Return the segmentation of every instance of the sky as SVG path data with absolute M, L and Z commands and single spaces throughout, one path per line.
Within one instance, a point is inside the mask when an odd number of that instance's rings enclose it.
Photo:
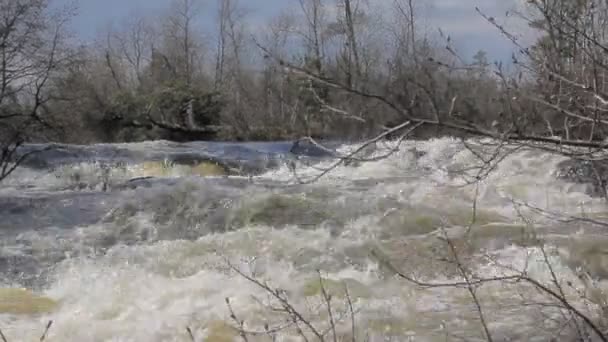
M 471 56 L 481 49 L 487 51 L 490 61 L 499 60 L 508 61 L 513 50 L 513 46 L 494 28 L 481 17 L 475 10 L 476 5 L 485 13 L 496 18 L 499 22 L 520 32 L 530 41 L 531 35 L 524 25 L 514 17 L 504 15 L 509 11 L 521 8 L 523 0 L 415 0 L 418 4 L 418 11 L 423 14 L 426 29 L 433 34 L 437 32 L 439 28 L 451 36 L 453 44 L 464 57 Z M 117 23 L 136 12 L 159 13 L 170 5 L 171 0 L 54 0 L 56 5 L 63 5 L 69 3 L 76 3 L 77 13 L 71 24 L 72 29 L 79 38 L 85 42 L 93 39 L 113 22 Z M 250 20 L 260 23 L 281 12 L 297 6 L 297 0 L 240 0 L 241 4 L 247 6 L 250 11 Z M 201 0 L 203 9 L 200 19 L 202 25 L 212 23 L 216 0 Z M 361 0 L 371 2 L 380 9 L 395 0 Z M 326 2 L 333 2 L 336 0 L 326 0 Z

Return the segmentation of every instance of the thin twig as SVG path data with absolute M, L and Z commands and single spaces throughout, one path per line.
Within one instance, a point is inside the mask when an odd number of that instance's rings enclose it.
M 234 323 L 238 324 L 238 327 L 239 333 L 244 342 L 249 342 L 247 335 L 245 331 L 244 320 L 239 320 L 236 315 L 234 311 L 230 302 L 230 299 L 226 296 L 225 301 L 227 306 L 229 310 L 231 319 L 236 322 Z
M 513 275 L 501 276 L 486 278 L 477 278 L 469 281 L 441 282 L 424 282 L 408 276 L 401 272 L 387 260 L 382 260 L 372 249 L 372 254 L 376 254 L 377 258 L 387 267 L 393 271 L 397 276 L 411 283 L 424 288 L 453 288 L 475 286 L 491 283 L 500 282 L 510 282 L 515 283 L 522 282 L 526 282 L 534 286 L 539 290 L 560 302 L 566 309 L 571 311 L 579 318 L 585 322 L 603 342 L 608 342 L 608 339 L 599 327 L 586 315 L 572 305 L 568 300 L 538 281 L 522 273 Z
M 45 341 L 49 331 L 53 323 L 53 322 L 51 319 L 47 324 L 45 329 L 41 337 L 40 338 L 40 342 L 44 342 Z
M 280 302 L 281 304 L 288 312 L 292 317 L 294 324 L 301 334 L 304 339 L 308 340 L 304 334 L 299 327 L 299 323 L 304 324 L 320 341 L 324 341 L 323 335 L 306 319 L 292 306 L 287 299 L 282 296 L 280 290 L 274 290 L 267 285 L 263 283 L 258 280 L 247 275 L 234 266 L 230 261 L 226 260 L 227 263 L 230 268 L 242 277 L 263 289 L 269 294 Z
M 191 341 L 191 342 L 195 342 L 195 338 L 193 333 L 190 327 L 187 327 L 186 330 L 188 333 L 189 337 Z
M 323 283 L 323 279 L 320 271 L 318 270 L 320 288 L 326 307 L 328 314 L 330 324 L 330 328 L 333 336 L 333 342 L 337 342 L 337 337 L 336 328 L 333 315 L 331 304 L 332 297 L 327 292 Z
M 315 182 L 339 166 L 347 160 L 353 159 L 353 157 L 364 149 L 368 146 L 381 140 L 387 136 L 393 133 L 405 128 L 410 125 L 409 121 L 396 126 L 389 130 L 365 142 L 361 146 L 345 156 L 340 158 L 340 160 L 328 167 L 319 174 L 308 180 L 303 180 L 298 177 L 294 170 L 294 175 L 300 184 L 310 184 Z M 399 140 L 402 142 L 405 138 L 405 137 L 423 124 L 424 123 L 417 123 L 403 134 L 403 138 Z
M 353 306 L 350 294 L 348 287 L 346 283 L 344 283 L 345 294 L 347 301 L 349 311 L 351 320 L 351 331 L 352 337 L 351 342 L 356 342 L 356 318 L 354 313 Z
M 461 274 L 465 281 L 468 285 L 466 287 L 470 295 L 474 302 L 477 311 L 488 342 L 493 342 L 493 338 L 485 318 L 485 315 L 478 297 L 476 293 L 476 289 L 471 283 L 469 273 L 466 269 L 464 265 L 461 261 L 458 253 L 455 247 L 444 228 L 441 229 L 447 242 L 456 264 Z

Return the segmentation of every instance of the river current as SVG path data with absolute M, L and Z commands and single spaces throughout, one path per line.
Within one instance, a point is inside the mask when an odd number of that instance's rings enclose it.
M 259 284 L 278 290 L 314 329 L 333 341 L 332 319 L 339 341 L 358 341 L 485 341 L 479 312 L 466 287 L 420 287 L 397 276 L 395 270 L 418 280 L 433 283 L 462 280 L 462 268 L 479 277 L 499 276 L 525 270 L 527 275 L 552 287 L 554 273 L 566 298 L 588 317 L 601 321 L 608 264 L 608 236 L 599 222 L 608 218 L 606 201 L 588 196 L 582 186 L 555 178 L 556 165 L 565 158 L 537 150 L 520 150 L 507 156 L 488 176 L 471 185 L 466 181 L 480 160 L 457 139 L 443 138 L 424 141 L 407 141 L 392 155 L 378 160 L 341 165 L 311 184 L 297 184 L 293 169 L 304 180 L 336 162 L 333 158 L 291 154 L 290 143 L 172 143 L 163 141 L 85 146 L 62 145 L 34 157 L 0 184 L 0 328 L 9 341 L 33 341 L 39 338 L 49 320 L 53 321 L 46 341 L 192 341 L 231 341 L 240 339 L 232 312 L 251 334 L 248 341 L 293 341 L 303 340 L 282 305 Z M 496 341 L 514 340 L 525 341 L 572 340 L 579 330 L 569 314 L 556 308 L 554 300 L 526 283 L 490 282 L 475 289 L 487 326 Z M 390 146 L 379 144 L 369 157 L 384 155 Z M 332 316 L 328 314 L 323 292 L 331 296 Z M 315 340 L 313 331 L 300 322 L 304 334 Z M 357 146 L 332 146 L 345 153 Z M 349 300 L 355 317 L 351 320 Z

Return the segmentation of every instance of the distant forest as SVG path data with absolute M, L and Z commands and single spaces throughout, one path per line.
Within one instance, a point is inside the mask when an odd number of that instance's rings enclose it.
M 423 0 L 386 0 L 389 10 L 378 10 L 364 0 L 293 0 L 293 9 L 252 28 L 249 9 L 253 1 L 219 0 L 212 6 L 204 0 L 174 0 L 160 15 L 132 14 L 86 45 L 80 45 L 68 29 L 76 9 L 52 7 L 48 0 L 0 0 L 0 129 L 2 146 L 29 141 L 55 141 L 72 143 L 127 142 L 156 139 L 183 140 L 270 140 L 302 138 L 360 139 L 380 134 L 410 118 L 425 124 L 413 133 L 418 137 L 473 134 L 526 137 L 558 137 L 565 140 L 601 140 L 604 136 L 602 115 L 606 113 L 605 93 L 608 49 L 605 48 L 608 12 L 604 1 L 529 0 L 526 9 L 515 14 L 539 32 L 539 40 L 532 46 L 519 46 L 515 34 L 500 25 L 497 20 L 478 10 L 488 23 L 488 30 L 500 30 L 516 51 L 508 67 L 491 63 L 482 48 L 473 56 L 461 56 L 452 48 L 449 34 L 433 40 L 421 32 L 417 9 Z M 215 10 L 213 32 L 201 32 L 198 22 L 203 12 Z

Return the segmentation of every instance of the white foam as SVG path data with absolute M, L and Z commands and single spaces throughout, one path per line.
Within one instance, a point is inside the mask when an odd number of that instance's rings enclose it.
M 384 214 L 406 207 L 432 208 L 440 211 L 468 210 L 473 204 L 476 186 L 464 186 L 456 170 L 476 164 L 479 160 L 456 139 L 443 138 L 426 141 L 408 141 L 391 157 L 357 166 L 340 166 L 311 186 L 320 189 L 329 188 L 339 194 L 326 200 L 328 209 L 336 204 L 363 203 L 377 210 L 343 209 L 351 215 L 338 236 L 321 227 L 310 228 L 254 226 L 236 227 L 241 230 L 204 236 L 194 241 L 155 241 L 146 244 L 113 246 L 103 256 L 77 257 L 61 262 L 43 294 L 60 301 L 60 309 L 56 313 L 35 318 L 0 317 L 0 323 L 8 339 L 34 340 L 47 319 L 54 319 L 49 340 L 72 341 L 96 340 L 113 341 L 177 341 L 186 339 L 185 327 L 190 326 L 201 340 L 207 333 L 206 324 L 216 320 L 231 322 L 224 298 L 230 297 L 240 319 L 279 322 L 277 315 L 263 309 L 251 296 L 266 300 L 268 293 L 226 268 L 222 254 L 247 271 L 253 270 L 261 279 L 269 280 L 272 286 L 285 289 L 296 307 L 306 313 L 315 324 L 324 325 L 324 306 L 311 306 L 314 300 L 301 295 L 302 286 L 316 275 L 315 268 L 321 268 L 329 280 L 355 279 L 368 289 L 372 296 L 356 299 L 361 325 L 368 323 L 372 341 L 379 340 L 384 331 L 373 328 L 373 321 L 384 319 L 391 328 L 405 327 L 396 334 L 401 337 L 414 334 L 421 340 L 431 340 L 444 319 L 451 332 L 477 337 L 481 331 L 471 318 L 475 315 L 467 290 L 450 288 L 421 289 L 384 273 L 378 263 L 367 255 L 366 244 L 378 244 L 382 230 L 378 223 Z M 504 216 L 509 224 L 520 220 L 511 202 L 512 198 L 535 206 L 565 213 L 578 214 L 583 204 L 587 211 L 602 211 L 603 202 L 576 191 L 567 192 L 568 185 L 555 179 L 553 172 L 561 157 L 521 151 L 510 155 L 485 179 L 479 183 L 477 209 Z M 536 292 L 525 288 L 490 284 L 481 294 L 497 331 L 516 331 L 529 337 L 539 333 L 533 323 L 524 324 L 526 317 L 536 317 L 526 310 L 506 309 L 504 305 L 516 302 L 523 291 L 529 298 L 540 299 Z M 536 247 L 509 246 L 493 253 L 497 260 L 517 269 L 528 263 L 531 275 L 545 282 L 551 281 Z M 253 181 L 291 181 L 292 172 L 287 165 L 258 176 Z M 82 243 L 99 238 L 109 226 L 101 224 L 77 229 Z M 550 260 L 560 277 L 581 286 L 574 273 L 555 256 Z M 505 274 L 505 269 L 492 263 L 476 264 L 476 271 L 487 277 Z M 297 169 L 300 176 L 313 177 L 335 161 L 325 161 L 319 164 Z M 53 183 L 54 175 L 39 176 L 35 183 L 47 189 L 63 185 Z M 154 224 L 148 215 L 131 217 L 142 229 Z M 250 201 L 265 197 L 251 191 L 275 191 L 254 188 L 241 194 Z M 113 170 L 113 179 L 122 180 L 134 176 L 133 172 Z M 530 220 L 546 224 L 547 219 L 528 210 L 524 212 Z M 205 196 L 205 187 L 193 190 L 186 198 L 192 200 Z M 158 147 L 158 143 L 121 146 L 139 149 Z M 83 173 L 96 177 L 96 166 L 82 166 Z M 396 240 L 406 248 L 413 242 L 405 236 Z M 410 149 L 414 148 L 427 153 L 417 159 Z M 426 281 L 454 281 L 459 279 L 450 276 Z M 22 182 L 32 176 L 24 173 L 16 176 Z M 341 152 L 351 151 L 357 146 L 343 146 Z M 275 190 L 286 195 L 291 194 L 290 188 Z M 381 156 L 388 151 L 380 149 L 372 156 Z M 191 205 L 188 210 L 204 210 L 196 205 Z M 582 310 L 592 310 L 578 302 Z M 44 239 L 45 246 L 53 241 Z

